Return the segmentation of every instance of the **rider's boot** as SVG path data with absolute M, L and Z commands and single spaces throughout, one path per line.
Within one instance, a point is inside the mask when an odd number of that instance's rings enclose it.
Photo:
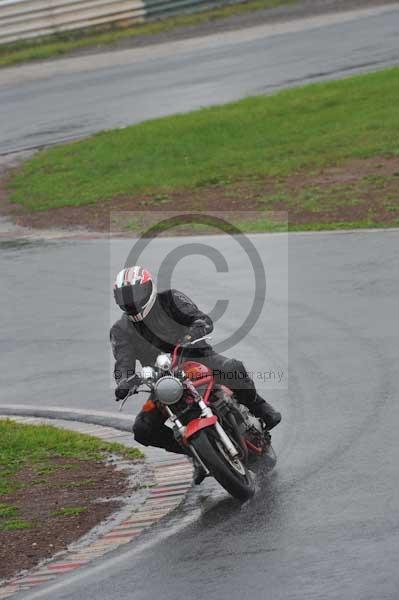
M 250 409 L 254 416 L 260 418 L 265 424 L 267 430 L 270 430 L 280 423 L 282 417 L 280 412 L 276 411 L 272 406 L 257 394 L 256 403 Z

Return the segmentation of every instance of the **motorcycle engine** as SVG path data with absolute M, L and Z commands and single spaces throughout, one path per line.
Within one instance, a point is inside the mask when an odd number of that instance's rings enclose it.
M 214 395 L 214 402 L 216 402 L 216 407 L 219 402 L 232 406 L 235 413 L 239 412 L 241 416 L 242 422 L 246 432 L 248 433 L 252 432 L 252 434 L 259 434 L 263 435 L 263 430 L 262 425 L 259 419 L 252 414 L 247 407 L 241 404 L 233 397 L 228 395 L 221 389 L 217 389 Z
M 226 394 L 222 388 L 217 388 L 213 394 L 212 403 L 212 408 L 216 409 L 217 415 L 219 412 L 222 416 L 225 410 L 231 410 L 235 415 L 237 423 L 243 436 L 254 446 L 260 450 L 264 449 L 265 445 L 265 432 L 261 421 L 251 413 L 247 407 L 241 404 L 232 396 Z
M 255 431 L 259 433 L 263 434 L 263 429 L 260 420 L 256 417 L 250 413 L 249 409 L 243 405 L 239 404 L 238 402 L 234 401 L 236 407 L 240 412 L 242 414 L 245 426 L 247 431 Z

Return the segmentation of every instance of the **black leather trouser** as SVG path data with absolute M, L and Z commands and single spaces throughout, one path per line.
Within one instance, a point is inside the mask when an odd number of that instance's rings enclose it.
M 137 416 L 134 423 L 133 428 L 134 437 L 136 441 L 145 446 L 153 446 L 163 448 L 168 451 L 183 454 L 185 453 L 182 447 L 175 440 L 172 430 L 164 425 L 166 418 L 157 408 L 151 411 L 141 411 Z

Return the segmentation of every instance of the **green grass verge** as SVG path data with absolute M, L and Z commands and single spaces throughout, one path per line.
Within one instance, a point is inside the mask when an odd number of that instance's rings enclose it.
M 52 516 L 66 516 L 64 517 L 73 516 L 78 516 L 87 510 L 85 507 L 79 508 L 81 507 L 70 507 L 68 508 L 61 508 L 56 511 L 52 512 Z
M 71 457 L 86 460 L 101 460 L 105 453 L 114 453 L 135 459 L 143 458 L 143 454 L 135 448 L 128 448 L 117 443 L 109 443 L 93 437 L 86 435 L 43 425 L 25 425 L 9 420 L 0 420 L 0 500 L 2 495 L 12 492 L 16 485 L 15 477 L 21 469 L 27 466 L 34 468 L 37 474 L 47 473 L 55 468 L 45 463 L 51 458 L 60 457 Z M 12 517 L 16 514 L 12 507 L 5 504 L 0 504 L 0 519 Z
M 2 519 L 16 516 L 18 513 L 18 508 L 11 505 L 3 504 L 5 503 L 0 503 L 0 519 Z
M 336 164 L 346 159 L 372 157 L 378 155 L 399 155 L 399 68 L 286 91 L 270 96 L 261 96 L 226 105 L 147 122 L 124 129 L 101 133 L 87 140 L 53 148 L 39 153 L 24 165 L 11 180 L 12 200 L 34 211 L 66 206 L 77 206 L 123 196 L 166 193 L 181 189 L 191 190 L 214 184 L 230 184 L 236 180 L 249 179 L 264 176 L 287 176 L 303 169 L 310 171 Z
M 33 526 L 32 525 L 29 521 L 22 519 L 17 519 L 12 519 L 5 521 L 0 520 L 0 531 L 14 531 L 24 529 L 29 529 Z
M 199 25 L 252 11 L 275 8 L 282 5 L 294 4 L 298 0 L 249 0 L 241 3 L 229 5 L 202 12 L 165 18 L 161 20 L 143 24 L 137 24 L 127 27 L 111 25 L 65 33 L 41 37 L 36 39 L 12 43 L 0 46 L 0 67 L 35 60 L 42 60 L 67 54 L 83 48 L 103 48 L 127 39 L 145 35 L 152 35 L 174 30 L 178 28 Z
M 353 221 L 332 221 L 316 223 L 314 222 L 307 224 L 293 224 L 275 223 L 261 219 L 261 220 L 248 223 L 244 222 L 238 224 L 242 231 L 246 233 L 262 233 L 266 232 L 271 233 L 311 231 L 332 231 L 345 230 L 362 229 L 377 228 L 386 229 L 394 226 L 399 227 L 399 220 L 395 223 L 389 225 L 383 222 L 379 222 L 373 219 Z

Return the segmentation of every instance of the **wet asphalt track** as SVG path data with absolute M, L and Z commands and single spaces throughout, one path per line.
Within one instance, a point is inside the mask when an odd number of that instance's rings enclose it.
M 259 474 L 260 489 L 254 500 L 241 509 L 209 483 L 193 493 L 176 519 L 92 568 L 68 577 L 58 584 L 25 594 L 26 598 L 149 600 L 159 597 L 168 600 L 184 597 L 239 600 L 243 598 L 369 600 L 398 598 L 399 499 L 398 448 L 399 330 L 397 314 L 399 297 L 399 231 L 290 235 L 288 258 L 285 235 L 251 237 L 266 265 L 269 288 L 266 305 L 256 329 L 233 350 L 237 356 L 245 356 L 249 369 L 284 363 L 284 335 L 289 307 L 289 392 L 275 384 L 263 391 L 284 412 L 284 421 L 273 436 L 280 463 L 273 477 Z M 66 243 L 1 244 L 0 259 L 3 282 L 0 306 L 2 317 L 0 402 L 69 405 L 113 410 L 108 376 L 110 369 L 107 341 L 108 324 L 112 318 L 109 299 L 110 265 L 127 254 L 122 242 L 110 251 L 107 241 Z M 229 274 L 216 275 L 213 267 L 203 265 L 201 283 L 188 262 L 182 261 L 173 284 L 187 289 L 206 310 L 214 304 L 216 283 L 232 298 Z M 200 238 L 225 253 L 239 282 L 245 279 L 246 257 L 231 251 L 232 240 Z M 242 315 L 236 305 L 245 304 L 247 289 L 237 286 L 231 310 L 236 324 Z M 156 243 L 148 251 L 146 261 L 152 268 L 158 265 L 160 250 Z M 230 318 L 219 323 L 216 343 L 232 325 Z M 162 246 L 163 255 L 175 245 L 173 238 Z M 184 516 L 183 526 L 174 530 Z
M 222 103 L 251 95 L 267 93 L 279 88 L 329 78 L 335 78 L 399 63 L 399 7 L 395 5 L 357 12 L 323 16 L 313 19 L 258 27 L 158 46 L 132 49 L 24 66 L 0 71 L 0 154 L 62 141 L 109 128 L 120 127 L 147 119 L 178 112 L 184 112 L 212 104 Z

